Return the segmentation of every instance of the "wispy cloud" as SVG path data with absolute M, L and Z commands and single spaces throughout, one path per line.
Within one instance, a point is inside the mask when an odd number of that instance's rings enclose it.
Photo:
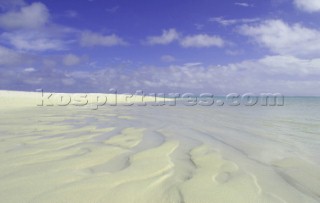
M 58 39 L 51 38 L 51 37 L 46 35 L 45 33 L 41 33 L 34 31 L 18 31 L 16 32 L 6 32 L 1 35 L 0 36 L 1 39 L 7 43 L 14 47 L 18 50 L 27 51 L 38 51 L 57 50 L 64 50 L 65 46 L 64 42 Z
M 5 88 L 18 89 L 22 87 L 30 89 L 41 86 L 56 91 L 62 90 L 79 91 L 105 91 L 112 87 L 127 91 L 139 89 L 144 89 L 152 91 L 173 91 L 178 90 L 193 91 L 208 91 L 216 93 L 223 93 L 247 91 L 267 91 L 294 94 L 317 94 L 312 91 L 320 86 L 319 78 L 320 74 L 320 28 L 306 26 L 314 21 L 315 15 L 307 15 L 308 23 L 302 15 L 299 23 L 288 23 L 280 19 L 265 20 L 258 18 L 236 18 L 244 12 L 230 14 L 229 18 L 221 17 L 210 18 L 209 21 L 224 26 L 231 26 L 218 29 L 218 34 L 212 33 L 213 28 L 207 25 L 208 21 L 201 24 L 193 24 L 199 20 L 182 21 L 188 24 L 179 25 L 179 18 L 172 20 L 170 12 L 163 19 L 162 25 L 172 29 L 159 30 L 154 34 L 137 39 L 135 43 L 139 43 L 139 39 L 144 39 L 143 45 L 176 45 L 171 47 L 152 47 L 126 46 L 126 53 L 114 52 L 109 47 L 103 58 L 97 52 L 102 50 L 94 48 L 99 46 L 110 47 L 128 45 L 120 32 L 124 31 L 122 22 L 126 25 L 127 30 L 140 29 L 123 35 L 131 35 L 132 42 L 143 33 L 150 32 L 150 24 L 158 19 L 158 15 L 152 15 L 148 12 L 141 14 L 145 18 L 151 18 L 146 21 L 140 21 L 136 25 L 138 19 L 118 16 L 122 18 L 109 21 L 107 29 L 117 30 L 117 33 L 101 33 L 104 27 L 96 27 L 105 23 L 102 18 L 91 18 L 91 16 L 83 16 L 88 2 L 78 7 L 84 9 L 74 10 L 67 10 L 58 6 L 50 9 L 43 3 L 33 3 L 20 0 L 0 0 L 0 71 L 0 88 Z M 210 58 L 210 52 L 221 47 L 221 58 L 219 62 L 227 60 L 232 57 L 223 55 L 242 55 L 234 59 L 243 58 L 240 62 L 208 65 L 200 62 L 202 58 L 206 63 Z M 300 10 L 311 13 L 320 11 L 319 1 L 313 0 L 289 0 Z M 96 1 L 92 3 L 101 7 L 106 18 L 112 14 L 119 11 L 119 6 L 107 8 L 100 2 Z M 146 50 L 154 52 L 147 56 L 156 56 L 155 64 L 148 66 L 140 65 L 147 63 L 139 57 L 144 54 Z M 82 22 L 80 18 L 69 20 L 65 17 L 77 17 L 78 13 L 92 22 L 97 20 L 95 25 Z M 254 5 L 248 3 L 238 2 L 234 4 L 241 10 Z M 197 58 L 197 51 L 191 48 L 204 48 L 202 57 Z M 264 49 L 258 53 L 252 53 L 252 45 L 255 52 L 257 47 Z M 266 16 L 263 9 L 256 7 L 262 16 Z M 240 45 L 231 47 L 229 40 Z M 249 56 L 260 57 L 260 59 L 250 60 Z M 208 14 L 204 12 L 200 19 L 205 19 Z M 78 45 L 82 46 L 83 50 L 78 51 Z M 242 42 L 245 37 L 250 43 Z M 267 56 L 262 55 L 265 51 L 269 52 Z M 126 59 L 113 60 L 117 57 Z M 55 22 L 60 13 L 61 18 Z M 232 31 L 236 31 L 231 35 L 227 34 Z M 196 63 L 185 63 L 189 60 Z M 289 17 L 296 14 L 288 13 Z M 90 30 L 86 32 L 83 28 Z M 204 49 L 211 47 L 208 51 Z
M 223 47 L 225 43 L 223 39 L 221 37 L 213 35 L 214 36 L 212 36 L 205 34 L 200 34 L 196 35 L 193 35 L 182 38 L 180 42 L 181 46 L 186 47 L 198 47 L 196 48 L 205 47 L 210 47 L 214 46 L 219 47 Z
M 248 7 L 252 7 L 255 5 L 243 2 L 237 2 L 233 4 L 237 5 L 235 6 Z
M 76 55 L 72 54 L 66 54 L 68 55 L 64 56 L 63 61 L 64 65 L 69 66 L 73 66 L 79 64 L 81 62 L 81 58 Z
M 294 4 L 298 9 L 308 12 L 312 13 L 315 12 L 320 12 L 320 1 L 318 0 L 294 0 Z
M 36 69 L 32 67 L 27 67 L 29 68 L 26 68 L 22 71 L 27 72 L 35 72 L 36 70 Z
M 27 3 L 23 0 L 1 0 L 0 3 L 0 9 L 5 10 L 9 10 L 13 9 L 17 7 L 25 6 L 26 4 Z
M 174 62 L 176 60 L 175 57 L 174 57 L 170 55 L 163 55 L 161 58 L 162 61 L 165 62 L 169 63 L 170 62 Z
M 21 52 L 34 52 L 38 52 L 53 51 L 60 51 L 68 49 L 70 44 L 74 43 L 76 36 L 79 31 L 70 27 L 54 23 L 48 8 L 43 3 L 37 2 L 29 4 L 22 0 L 0 0 L 0 5 L 5 5 L 5 8 L 0 15 L 0 27 L 3 31 L 0 35 L 0 42 L 1 44 Z M 78 13 L 70 10 L 64 13 L 63 16 L 75 17 Z
M 281 54 L 286 54 L 298 56 L 320 56 L 320 30 L 309 28 L 297 23 L 291 25 L 281 20 L 267 20 L 257 25 L 245 25 L 241 26 L 239 32 L 244 35 L 251 37 L 258 44 L 267 48 L 274 53 Z
M 0 27 L 4 28 L 5 29 L 32 29 L 40 27 L 44 25 L 49 21 L 49 17 L 50 17 L 49 11 L 45 5 L 37 2 L 30 5 L 22 6 L 19 10 L 15 10 L 9 11 L 0 15 Z
M 159 44 L 162 45 L 166 45 L 176 41 L 184 48 L 195 47 L 199 48 L 204 47 L 211 47 L 213 46 L 220 47 L 224 46 L 225 42 L 224 41 L 221 37 L 215 35 L 201 34 L 192 35 L 184 36 L 178 32 L 174 29 L 170 29 L 168 30 L 164 30 L 161 36 L 156 36 L 148 37 L 146 41 L 148 45 L 155 45 Z
M 234 19 L 226 19 L 222 17 L 214 17 L 209 19 L 210 22 L 215 22 L 220 24 L 224 26 L 228 26 L 237 24 L 252 23 L 259 21 L 261 20 L 258 18 L 250 18 Z
M 122 92 L 125 91 L 133 92 L 138 89 L 149 91 L 191 91 L 197 93 L 206 91 L 218 94 L 227 94 L 231 92 L 236 92 L 240 93 L 249 92 L 279 92 L 285 94 L 294 95 L 298 93 L 305 95 L 320 95 L 320 92 L 315 92 L 314 89 L 318 89 L 320 83 L 317 78 L 320 77 L 320 58 L 311 59 L 307 60 L 292 56 L 274 55 L 276 56 L 266 56 L 260 59 L 254 60 L 247 60 L 237 63 L 232 63 L 224 65 L 211 65 L 207 66 L 200 63 L 188 63 L 180 65 L 170 65 L 162 67 L 152 66 L 145 66 L 137 67 L 134 72 L 129 69 L 116 67 L 101 68 L 95 71 L 89 70 L 85 71 L 59 70 L 51 69 L 45 72 L 35 69 L 29 77 L 24 77 L 23 73 L 26 69 L 17 70 L 13 73 L 10 69 L 4 69 L 0 75 L 0 83 L 5 87 L 12 85 L 13 80 L 30 87 L 51 87 L 55 84 L 61 84 L 64 90 L 81 91 L 99 91 L 104 92 L 111 88 L 115 88 Z M 9 81 L 7 75 L 11 75 Z
M 12 50 L 7 48 L 0 45 L 0 65 L 9 65 L 21 63 L 23 58 L 22 55 Z
M 164 45 L 169 44 L 179 39 L 180 34 L 174 29 L 173 28 L 168 30 L 163 30 L 162 35 L 158 36 L 151 36 L 147 38 L 146 43 L 150 45 L 158 45 L 156 44 Z
M 102 34 L 89 31 L 86 31 L 81 34 L 80 43 L 80 45 L 85 47 L 100 46 L 104 46 L 108 47 L 115 46 L 127 45 L 128 43 L 118 36 L 114 34 L 108 35 L 102 35 Z

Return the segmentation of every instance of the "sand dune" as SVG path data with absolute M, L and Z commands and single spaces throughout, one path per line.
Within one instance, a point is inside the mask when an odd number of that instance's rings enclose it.
M 106 106 L 96 111 L 91 109 L 70 107 L 34 107 L 34 93 L 23 93 L 1 92 L 1 104 L 9 104 L 10 108 L 2 106 L 0 124 L 0 194 L 1 202 L 78 202 L 107 202 L 122 203 L 126 202 L 167 203 L 171 202 L 202 203 L 223 202 L 230 203 L 256 203 L 260 202 L 281 203 L 320 202 L 320 172 L 319 162 L 305 143 L 309 139 L 314 139 L 313 144 L 319 146 L 319 138 L 314 138 L 308 133 L 302 138 L 306 141 L 292 140 L 292 136 L 298 135 L 302 136 L 303 132 L 291 131 L 287 123 L 275 122 L 282 119 L 282 112 L 278 114 L 264 110 L 209 109 L 197 107 L 192 108 L 183 106 L 171 107 Z M 307 131 L 317 133 L 316 129 L 310 127 Z M 286 138 L 286 133 L 292 135 Z M 242 110 L 248 114 L 241 114 Z

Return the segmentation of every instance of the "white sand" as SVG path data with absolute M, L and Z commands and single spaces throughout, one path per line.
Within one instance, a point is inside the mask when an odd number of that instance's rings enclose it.
M 139 95 L 109 94 L 92 93 L 88 94 L 72 93 L 54 93 L 30 92 L 8 91 L 0 90 L 0 109 L 17 108 L 33 107 L 46 106 L 57 106 L 80 107 L 87 108 L 96 109 L 103 106 L 115 106 L 118 104 L 125 106 L 137 105 L 148 102 L 163 101 L 172 101 L 169 98 L 163 99 L 150 96 L 145 96 L 143 97 Z
M 80 202 L 145 203 L 168 203 L 172 202 L 201 203 L 257 203 L 261 202 L 282 203 L 319 202 L 320 192 L 320 164 L 298 143 L 285 141 L 279 138 L 285 127 L 277 130 L 276 126 L 281 124 L 271 122 L 265 112 L 263 118 L 255 117 L 256 109 L 251 116 L 240 116 L 239 112 L 234 112 L 227 109 L 193 109 L 189 107 L 141 107 L 105 106 L 96 111 L 89 108 L 65 107 L 41 107 L 35 106 L 36 93 L 15 92 L 1 91 L 0 140 L 0 202 L 37 202 L 41 203 L 50 202 Z

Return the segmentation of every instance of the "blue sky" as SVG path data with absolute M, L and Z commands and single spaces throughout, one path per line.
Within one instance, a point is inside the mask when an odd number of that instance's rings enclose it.
M 53 0 L 39 1 L 17 0 L 0 0 L 0 89 L 33 91 L 41 88 L 46 91 L 65 92 L 107 92 L 111 87 L 123 92 L 134 92 L 139 89 L 148 92 L 183 92 L 202 93 L 207 92 L 216 94 L 241 93 L 251 92 L 256 93 L 269 92 L 290 95 L 320 95 L 320 26 L 319 22 L 320 12 L 320 0 L 266 0 L 225 1 L 209 0 L 187 1 L 108 0 L 77 0 L 59 1 Z

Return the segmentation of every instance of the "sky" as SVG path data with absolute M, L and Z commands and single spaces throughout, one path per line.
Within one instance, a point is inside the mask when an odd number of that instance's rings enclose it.
M 111 89 L 116 89 L 120 92 L 128 92 L 133 93 L 139 89 L 147 93 L 211 93 L 216 95 L 254 93 L 279 93 L 290 96 L 320 96 L 320 0 L 227 0 L 163 0 L 159 1 L 141 0 L 70 0 L 66 1 L 48 0 L 39 1 L 25 0 L 0 0 L 0 89 L 7 90 L 34 91 L 41 89 L 52 92 L 96 92 L 107 93 Z

